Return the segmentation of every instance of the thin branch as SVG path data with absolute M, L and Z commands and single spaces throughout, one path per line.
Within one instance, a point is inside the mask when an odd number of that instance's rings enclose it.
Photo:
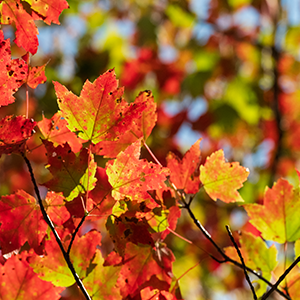
M 62 243 L 60 238 L 54 226 L 43 205 L 42 201 L 36 181 L 34 175 L 32 167 L 30 162 L 23 152 L 22 155 L 25 161 L 29 171 L 34 188 L 42 214 L 44 218 L 44 219 L 50 228 L 55 237 L 56 241 L 59 246 L 61 251 L 68 266 L 78 286 L 87 300 L 91 300 L 91 299 L 82 282 L 75 270 L 73 265 L 70 259 L 69 255 L 65 250 Z
M 285 270 L 285 272 L 281 275 L 277 281 L 271 288 L 267 293 L 265 293 L 261 299 L 262 300 L 264 300 L 268 298 L 271 294 L 272 293 L 276 290 L 279 285 L 286 277 L 290 272 L 300 261 L 300 256 L 298 256 L 296 260 L 291 264 L 289 268 Z
M 79 230 L 86 218 L 87 214 L 85 214 L 83 218 L 82 216 L 82 218 L 75 230 L 72 234 L 71 240 L 68 247 L 67 252 L 68 255 L 70 255 L 71 248 L 75 239 L 76 235 L 77 234 Z
M 229 236 L 233 244 L 240 259 L 242 264 L 245 276 L 246 279 L 251 289 L 253 295 L 253 299 L 257 300 L 257 296 L 254 288 L 247 272 L 245 263 L 243 257 L 237 244 L 228 225 L 226 225 L 226 228 Z
M 190 216 L 194 222 L 197 227 L 201 230 L 204 235 L 213 245 L 219 253 L 220 253 L 224 260 L 220 260 L 216 259 L 214 259 L 220 263 L 222 263 L 229 262 L 242 269 L 244 269 L 243 265 L 240 263 L 232 259 L 223 252 L 221 248 L 217 245 L 211 237 L 211 236 L 206 230 L 200 222 L 201 221 L 197 220 L 193 213 L 188 205 L 184 202 L 185 204 L 185 208 L 187 209 Z M 267 280 L 261 275 L 254 270 L 246 266 L 245 265 L 246 270 L 251 273 L 253 274 L 263 281 L 279 294 L 286 299 L 291 300 L 291 298 L 283 292 L 278 289 L 279 282 L 277 286 L 273 288 L 273 284 Z M 299 260 L 300 262 L 300 258 L 299 256 Z
M 223 260 L 220 260 L 211 255 L 210 254 L 211 258 L 220 263 L 224 263 L 227 262 L 231 263 L 240 268 L 246 270 L 251 273 L 253 274 L 263 281 L 279 294 L 286 299 L 291 300 L 291 298 L 282 291 L 278 289 L 278 286 L 274 287 L 272 283 L 271 282 L 267 280 L 261 275 L 254 270 L 232 259 L 224 253 L 222 249 L 218 246 L 211 236 L 200 222 L 195 216 L 191 210 L 190 207 L 192 201 L 191 200 L 193 199 L 188 199 L 188 203 L 185 199 L 185 197 L 184 193 L 180 193 L 180 192 L 174 184 L 168 179 L 170 186 L 174 188 L 174 190 L 180 198 L 181 202 L 185 205 L 182 206 L 187 209 L 190 216 L 194 222 L 195 224 L 201 231 L 204 235 L 211 243 L 219 253 L 222 256 Z M 143 142 L 148 151 L 155 161 L 161 166 L 162 166 L 151 150 L 147 145 L 145 142 Z M 299 259 L 300 261 L 300 256 Z

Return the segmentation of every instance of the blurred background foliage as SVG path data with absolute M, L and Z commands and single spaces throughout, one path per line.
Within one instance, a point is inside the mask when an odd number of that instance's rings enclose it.
M 299 167 L 300 133 L 299 69 L 300 47 L 300 0 L 109 0 L 69 0 L 70 9 L 63 12 L 60 18 L 61 25 L 48 26 L 38 21 L 40 47 L 38 53 L 31 60 L 31 65 L 40 65 L 48 62 L 46 69 L 47 82 L 31 93 L 31 116 L 40 121 L 44 115 L 49 118 L 58 110 L 52 80 L 57 80 L 78 95 L 86 79 L 92 81 L 109 68 L 115 68 L 121 86 L 125 86 L 125 98 L 132 102 L 141 90 L 152 90 L 158 105 L 158 122 L 147 143 L 163 165 L 169 150 L 180 156 L 201 136 L 202 161 L 212 152 L 222 148 L 228 161 L 238 161 L 252 172 L 240 193 L 246 202 L 261 202 L 266 185 L 270 187 L 281 176 L 298 185 L 295 168 Z M 180 234 L 194 243 L 190 244 L 175 236 L 169 236 L 166 241 L 175 254 L 174 275 L 180 277 L 180 286 L 184 299 L 250 299 L 251 295 L 241 270 L 228 265 L 219 265 L 207 255 L 215 252 L 184 213 L 176 230 Z M 194 212 L 220 246 L 230 245 L 224 226 L 229 223 L 234 230 L 240 229 L 254 232 L 243 209 L 237 206 L 213 202 L 200 192 L 193 206 Z M 25 169 L 20 172 L 21 159 L 3 156 L 0 161 L 2 170 L 1 175 L 1 195 L 21 188 L 31 192 L 30 178 Z M 17 111 L 24 115 L 25 90 L 21 89 L 15 104 L 1 110 L 1 114 L 8 114 Z M 43 177 L 43 159 L 32 156 L 36 170 L 40 170 L 40 181 Z M 5 38 L 13 38 L 14 30 L 4 25 Z M 14 58 L 24 54 L 16 47 L 11 50 Z M 289 258 L 293 260 L 293 252 Z

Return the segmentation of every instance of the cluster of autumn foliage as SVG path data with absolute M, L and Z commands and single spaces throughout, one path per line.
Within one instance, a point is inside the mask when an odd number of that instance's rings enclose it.
M 5 0 L 0 2 L 1 24 L 5 25 L 0 32 L 0 116 L 0 251 L 0 299 L 168 299 L 211 299 L 220 290 L 243 299 L 300 298 L 300 273 L 297 264 L 300 260 L 300 193 L 296 166 L 300 144 L 296 138 L 300 129 L 297 81 L 299 62 L 295 61 L 295 28 L 286 34 L 286 50 L 275 46 L 275 35 L 282 11 L 280 4 L 272 4 L 268 1 L 223 1 L 211 0 L 208 14 L 201 20 L 189 1 L 156 1 L 150 6 L 129 2 L 121 6 L 113 1 L 107 8 L 89 1 L 81 15 L 88 23 L 87 37 L 91 38 L 97 28 L 111 18 L 117 21 L 133 18 L 131 11 L 136 12 L 136 28 L 130 42 L 136 49 L 136 57 L 119 57 L 123 41 L 113 33 L 100 49 L 85 41 L 79 48 L 76 60 L 77 68 L 71 80 L 60 78 L 56 69 L 59 59 L 55 56 L 36 59 L 45 61 L 39 66 L 31 66 L 39 50 L 37 25 L 56 23 L 63 10 L 69 8 L 77 13 L 79 9 L 75 1 L 31 1 Z M 253 9 L 268 21 L 260 28 L 256 25 L 243 28 L 233 21 L 223 27 L 221 21 L 230 14 L 236 18 L 245 10 Z M 197 132 L 202 135 L 182 156 L 177 138 L 184 124 L 188 124 L 190 134 Z M 194 24 L 212 25 L 214 32 L 205 40 L 194 37 Z M 169 99 L 195 99 L 172 116 L 168 110 Z M 163 60 L 162 45 L 176 49 L 178 56 L 171 61 Z M 204 112 L 193 117 L 191 112 L 200 108 L 192 103 L 199 101 L 208 106 Z M 267 157 L 263 163 L 255 164 L 255 157 L 261 153 Z M 6 37 L 14 27 L 14 41 Z M 250 164 L 251 174 L 239 162 Z M 230 227 L 241 230 L 239 234 L 231 231 Z M 38 88 L 44 83 L 44 92 Z M 290 181 L 278 177 L 290 177 Z

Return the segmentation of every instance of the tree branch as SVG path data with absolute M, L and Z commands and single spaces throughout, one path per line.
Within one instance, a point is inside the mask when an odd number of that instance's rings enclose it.
M 79 230 L 86 218 L 87 214 L 85 214 L 83 218 L 82 216 L 82 218 L 75 230 L 72 234 L 71 240 L 68 247 L 67 252 L 68 256 L 70 254 L 71 248 L 73 243 L 75 239 L 75 237 Z
M 271 288 L 267 293 L 265 293 L 261 299 L 262 300 L 264 300 L 268 298 L 271 294 L 272 293 L 276 290 L 279 285 L 285 278 L 290 272 L 300 261 L 300 256 L 298 256 L 296 260 L 291 264 L 289 268 L 285 270 L 285 272 L 281 275 L 277 281 Z
M 226 228 L 229 236 L 233 244 L 240 259 L 242 264 L 245 276 L 246 279 L 251 289 L 253 295 L 253 299 L 257 300 L 257 296 L 255 292 L 254 288 L 247 272 L 245 263 L 243 257 L 237 244 L 228 225 L 226 225 Z
M 50 228 L 55 237 L 56 241 L 59 246 L 61 251 L 68 266 L 78 286 L 87 300 L 91 300 L 91 299 L 82 282 L 75 270 L 73 265 L 70 259 L 69 253 L 66 252 L 64 248 L 60 238 L 54 226 L 43 205 L 42 201 L 36 181 L 34 175 L 32 167 L 30 162 L 23 152 L 21 153 L 24 159 L 29 171 L 34 188 L 42 214 L 44 218 L 44 219 Z
M 225 260 L 221 260 L 217 259 L 216 261 L 220 263 L 224 263 L 227 262 L 231 263 L 240 268 L 243 269 L 245 268 L 247 271 L 253 274 L 263 281 L 279 294 L 286 299 L 291 300 L 291 298 L 283 292 L 278 289 L 279 282 L 277 286 L 273 288 L 273 284 L 267 280 L 261 275 L 247 266 L 244 266 L 240 263 L 232 259 L 224 253 L 222 249 L 218 246 L 212 238 L 211 236 L 206 230 L 200 222 L 201 221 L 197 220 L 195 216 L 191 210 L 189 205 L 186 203 L 184 199 L 181 199 L 184 204 L 184 208 L 186 208 L 190 216 L 194 222 L 195 224 L 201 231 L 204 235 L 213 245 L 223 258 Z M 300 256 L 299 259 L 300 261 Z

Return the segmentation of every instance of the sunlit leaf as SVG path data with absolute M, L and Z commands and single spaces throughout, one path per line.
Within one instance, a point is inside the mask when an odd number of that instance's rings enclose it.
M 4 106 L 14 102 L 15 97 L 14 99 L 13 95 L 19 88 L 23 83 L 23 81 L 27 78 L 28 68 L 27 64 L 23 60 L 19 59 L 15 59 L 11 60 L 10 40 L 8 39 L 4 40 L 3 30 L 0 30 L 0 58 L 1 56 L 0 63 L 0 91 L 1 95 L 0 106 Z
M 81 92 L 80 97 L 78 97 L 68 90 L 62 85 L 57 82 L 54 83 L 56 92 L 58 99 L 58 104 L 62 112 L 68 123 L 68 127 L 71 131 L 78 132 L 78 136 L 84 140 L 90 141 L 94 144 L 104 141 L 116 141 L 134 126 L 136 120 L 143 117 L 142 113 L 147 108 L 146 101 L 138 101 L 129 105 L 122 97 L 123 93 L 123 89 L 118 87 L 118 82 L 115 77 L 114 70 L 110 70 L 99 77 L 92 83 L 86 80 Z M 105 151 L 100 148 L 99 152 Z M 105 143 L 101 147 L 105 147 Z M 108 146 L 110 151 L 110 143 Z
M 139 160 L 140 152 L 141 142 L 137 141 L 126 149 L 125 151 L 120 153 L 114 161 L 110 161 L 107 163 L 106 170 L 110 183 L 113 189 L 112 194 L 116 200 L 120 200 L 125 197 L 129 197 L 133 200 L 141 201 L 141 200 L 149 198 L 147 191 L 163 187 L 169 170 L 151 162 L 147 162 L 146 160 Z
M 49 170 L 53 174 L 53 179 L 43 184 L 46 186 L 57 192 L 62 192 L 68 202 L 70 201 L 79 195 L 85 193 L 89 190 L 92 190 L 95 186 L 96 179 L 95 177 L 96 167 L 92 154 L 90 154 L 86 148 L 82 149 L 78 155 L 75 155 L 68 144 L 62 146 L 54 147 L 52 143 L 47 141 L 43 141 L 47 151 Z
M 25 141 L 34 133 L 33 129 L 37 123 L 31 119 L 26 119 L 22 116 L 12 117 L 14 116 L 8 116 L 0 121 L 0 156 L 3 154 L 19 153 L 24 151 Z
M 30 261 L 31 266 L 41 279 L 52 282 L 56 286 L 60 286 L 64 287 L 71 286 L 75 281 L 73 276 L 53 235 L 51 234 L 51 239 L 46 241 L 45 248 L 47 255 L 43 256 L 35 256 Z M 86 276 L 86 271 L 90 264 L 90 262 L 94 255 L 97 245 L 99 245 L 101 240 L 101 234 L 95 231 L 91 231 L 81 237 L 76 236 L 70 254 L 70 259 L 77 273 L 81 278 Z
M 244 206 L 250 218 L 250 223 L 256 227 L 261 232 L 264 239 L 274 241 L 280 243 L 293 242 L 300 238 L 300 220 L 298 217 L 298 213 L 300 208 L 299 193 L 299 189 L 293 189 L 293 187 L 286 179 L 279 179 L 270 190 L 268 187 L 265 192 L 264 201 L 264 205 L 256 204 L 249 204 Z
M 96 266 L 92 271 L 83 281 L 83 283 L 92 299 L 95 300 L 117 300 L 122 299 L 120 294 L 119 289 L 116 284 L 119 274 L 121 267 L 108 266 L 104 267 L 103 265 L 104 261 L 100 251 L 96 248 L 95 257 L 92 263 Z
M 15 35 L 16 37 L 14 41 L 19 47 L 23 47 L 24 49 L 32 54 L 35 54 L 39 45 L 37 36 L 38 34 L 38 30 L 34 22 L 34 19 L 28 14 L 19 0 L 7 0 L 2 2 L 0 7 L 1 19 L 1 24 L 10 24 L 15 23 L 17 29 Z
M 174 153 L 169 153 L 167 157 L 167 166 L 170 170 L 171 173 L 170 178 L 173 184 L 175 184 L 176 188 L 183 190 L 187 193 L 194 194 L 198 192 L 200 183 L 199 176 L 200 152 L 200 143 L 201 139 L 200 139 L 187 151 L 182 160 L 180 160 Z
M 20 190 L 14 194 L 7 196 L 2 196 L 0 202 L 0 241 L 2 253 L 7 253 L 20 248 L 26 241 L 31 247 L 35 248 L 39 247 L 46 233 L 47 227 L 48 227 L 42 216 L 39 205 L 37 204 L 36 199 L 24 191 Z
M 240 250 L 246 266 L 258 272 L 261 272 L 263 277 L 268 280 L 270 280 L 272 276 L 271 272 L 274 270 L 277 265 L 277 250 L 274 244 L 269 249 L 265 242 L 259 237 L 255 237 L 252 233 L 243 232 L 239 240 L 241 246 Z M 225 253 L 230 257 L 239 262 L 241 261 L 237 253 L 235 248 L 233 246 L 225 248 Z M 260 297 L 265 291 L 266 293 L 267 284 L 259 279 L 259 290 L 256 291 L 257 296 Z
M 219 150 L 214 153 L 206 160 L 205 164 L 200 166 L 200 179 L 206 191 L 210 197 L 214 200 L 220 199 L 225 202 L 230 202 L 243 201 L 243 200 L 237 190 L 243 186 L 243 183 L 247 178 L 249 174 L 249 170 L 241 166 L 240 166 L 238 162 L 229 163 L 225 161 L 223 150 Z
M 53 143 L 55 147 L 59 145 L 63 145 L 67 141 L 71 148 L 74 153 L 79 152 L 82 146 L 82 140 L 76 136 L 76 134 L 70 131 L 67 127 L 67 122 L 62 116 L 60 110 L 50 119 L 48 119 L 43 116 L 43 119 L 37 124 L 39 128 L 45 139 Z
M 25 299 L 44 300 L 57 300 L 61 298 L 60 292 L 62 292 L 62 288 L 53 286 L 50 282 L 46 282 L 42 280 L 34 273 L 27 260 L 27 256 L 23 251 L 21 254 L 16 256 L 14 255 L 5 262 L 4 266 L 0 265 L 0 299 L 6 300 L 10 299 L 27 300 Z

